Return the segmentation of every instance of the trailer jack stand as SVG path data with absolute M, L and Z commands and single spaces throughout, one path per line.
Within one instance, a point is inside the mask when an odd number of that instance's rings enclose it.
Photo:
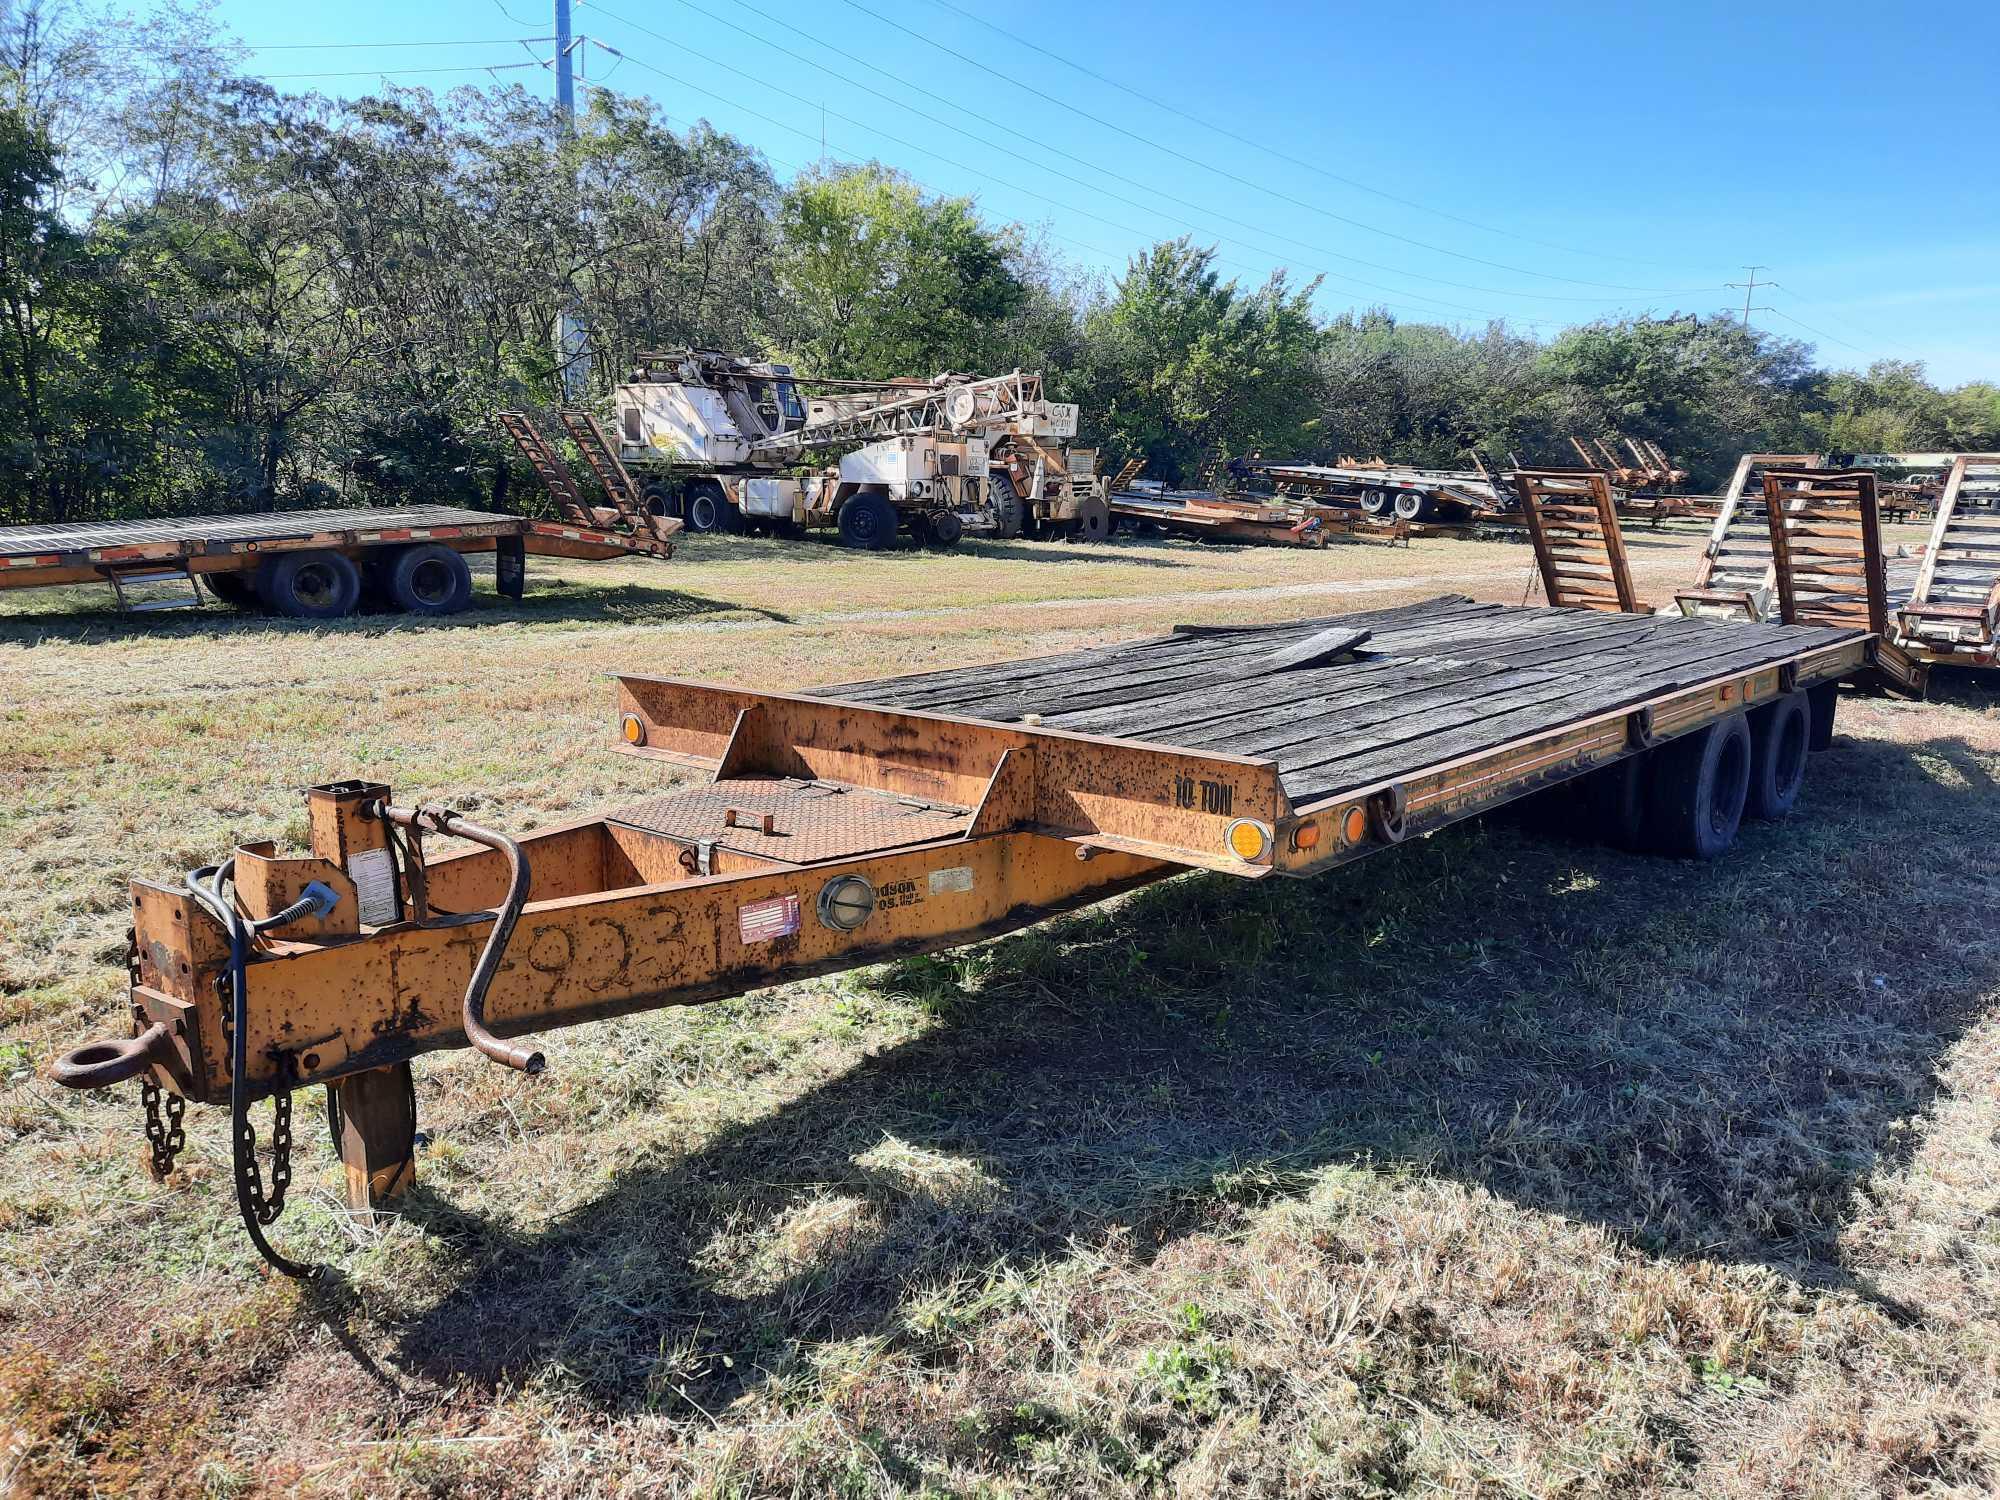
M 345 1171 L 347 1205 L 350 1218 L 360 1228 L 376 1228 L 414 1181 L 416 1132 L 414 1079 L 410 1063 L 404 1062 L 345 1076 L 327 1085 L 327 1106 L 330 1134 Z

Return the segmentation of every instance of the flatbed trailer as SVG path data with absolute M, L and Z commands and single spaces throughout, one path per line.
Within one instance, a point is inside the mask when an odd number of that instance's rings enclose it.
M 646 531 L 612 529 L 449 507 L 419 505 L 0 527 L 0 588 L 33 588 L 95 583 L 110 585 L 121 611 L 200 606 L 203 586 L 225 603 L 253 603 L 301 618 L 337 618 L 358 608 L 366 582 L 384 603 L 418 614 L 449 614 L 465 607 L 471 593 L 466 554 L 495 552 L 497 587 L 507 597 L 522 597 L 528 554 L 598 561 L 627 555 L 670 556 L 678 522 L 656 520 Z M 145 594 L 164 585 L 171 593 Z
M 1276 501 L 1204 491 L 1177 491 L 1161 488 L 1112 492 L 1108 499 L 1113 522 L 1155 526 L 1172 534 L 1200 540 L 1271 545 L 1323 547 L 1335 539 L 1408 543 L 1409 525 L 1397 520 L 1377 521 L 1354 510 L 1288 500 Z
M 154 1173 L 170 1172 L 187 1100 L 230 1106 L 238 1203 L 253 1240 L 281 1270 L 303 1271 L 264 1239 L 289 1175 L 289 1100 L 296 1089 L 324 1084 L 353 1214 L 364 1223 L 391 1208 L 414 1174 L 413 1058 L 470 1044 L 511 1068 L 539 1072 L 545 1054 L 517 1039 L 585 1021 L 734 996 L 753 989 L 985 939 L 1192 869 L 1246 879 L 1318 876 L 1541 790 L 1565 787 L 1606 838 L 1667 852 L 1710 857 L 1728 846 L 1743 815 L 1782 816 L 1796 796 L 1808 749 L 1830 735 L 1836 684 L 1868 676 L 1877 639 L 1868 631 L 1492 605 L 1452 596 L 1416 605 L 1263 627 L 1203 628 L 1067 654 L 785 693 L 635 673 L 615 680 L 615 747 L 674 770 L 653 797 L 580 821 L 511 838 L 439 807 L 397 807 L 387 785 L 354 780 L 308 791 L 309 853 L 248 842 L 225 865 L 131 887 L 129 1038 L 82 1046 L 54 1063 L 56 1081 L 78 1089 L 141 1079 Z M 275 1097 L 273 1187 L 262 1185 L 249 1102 Z M 439 858 L 424 843 L 446 836 L 477 846 Z

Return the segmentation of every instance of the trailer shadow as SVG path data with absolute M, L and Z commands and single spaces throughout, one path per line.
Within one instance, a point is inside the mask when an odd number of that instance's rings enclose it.
M 1660 861 L 1534 838 L 1515 825 L 1468 825 L 1316 883 L 1182 878 L 966 953 L 905 961 L 864 975 L 860 994 L 921 1001 L 934 1024 L 687 1153 L 640 1160 L 590 1203 L 557 1221 L 521 1230 L 465 1213 L 420 1188 L 407 1212 L 463 1257 L 455 1290 L 400 1332 L 401 1360 L 434 1379 L 502 1384 L 561 1370 L 610 1411 L 689 1400 L 711 1410 L 751 1386 L 800 1371 L 820 1344 L 860 1336 L 905 1339 L 911 1298 L 947 1282 L 981 1282 L 999 1265 L 1113 1240 L 1156 1249 L 1342 1166 L 1459 1180 L 1547 1214 L 1598 1223 L 1647 1253 L 1762 1262 L 1805 1284 L 1870 1290 L 1843 1262 L 1839 1238 L 1862 1180 L 1899 1164 L 1906 1123 L 1931 1105 L 1939 1061 L 2000 983 L 2000 948 L 1983 936 L 2000 818 L 1992 758 L 1955 739 L 1914 747 L 1844 740 L 1814 761 L 1805 818 L 1752 828 L 1721 865 Z M 1913 847 L 1910 829 L 1951 830 L 1951 838 Z
M 432 619 L 372 608 L 338 620 L 301 620 L 255 611 L 213 606 L 168 614 L 126 614 L 91 603 L 85 608 L 39 609 L 0 614 L 0 644 L 77 643 L 249 636 L 326 635 L 474 630 L 498 624 L 673 624 L 705 619 L 791 623 L 792 617 L 780 611 L 672 588 L 627 583 L 615 585 L 555 585 L 531 590 L 519 601 L 480 591 L 464 612 Z

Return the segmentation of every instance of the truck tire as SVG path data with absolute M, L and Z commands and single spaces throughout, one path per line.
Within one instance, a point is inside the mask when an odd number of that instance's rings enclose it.
M 660 480 L 648 482 L 641 492 L 641 500 L 648 513 L 655 516 L 681 519 L 681 506 L 670 486 Z
M 688 532 L 705 534 L 733 530 L 731 515 L 733 509 L 719 484 L 713 480 L 693 480 L 685 486 L 682 498 L 683 516 Z
M 1365 515 L 1381 517 L 1390 507 L 1390 498 L 1387 492 L 1380 489 L 1371 488 L 1363 491 L 1360 500 L 1360 507 Z
M 1645 843 L 1650 851 L 1682 858 L 1713 859 L 1734 843 L 1741 822 L 1751 779 L 1752 739 L 1745 717 L 1739 713 L 1671 741 L 1656 749 L 1657 772 L 1646 818 Z
M 383 579 L 388 595 L 399 609 L 415 615 L 440 616 L 457 613 L 468 606 L 472 591 L 471 571 L 463 556 L 452 549 L 432 542 L 399 549 L 384 569 Z
M 996 468 L 990 470 L 986 482 L 987 492 L 996 520 L 996 536 L 1003 540 L 1013 539 L 1022 535 L 1024 506 L 1009 474 Z
M 1107 502 L 1095 495 L 1082 497 L 1078 502 L 1073 534 L 1077 540 L 1087 542 L 1099 542 L 1107 539 L 1111 531 L 1111 514 Z
M 268 558 L 258 571 L 257 592 L 267 607 L 275 612 L 302 619 L 336 619 L 352 613 L 358 604 L 362 584 L 355 563 L 339 552 L 315 549 L 283 553 Z
M 1429 497 L 1415 492 L 1403 491 L 1396 494 L 1393 501 L 1393 511 L 1397 519 L 1410 522 L 1426 519 L 1431 511 Z
M 836 522 L 842 545 L 863 550 L 883 550 L 894 543 L 899 524 L 898 513 L 886 495 L 877 490 L 862 490 L 853 495 L 841 506 Z
M 1745 816 L 1762 821 L 1776 821 L 1792 813 L 1803 788 L 1813 716 L 1805 694 L 1794 692 L 1757 711 L 1751 718 L 1752 762 Z

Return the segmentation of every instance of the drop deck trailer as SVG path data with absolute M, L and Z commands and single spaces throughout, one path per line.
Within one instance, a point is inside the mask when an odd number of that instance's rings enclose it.
M 384 604 L 418 614 L 449 614 L 465 607 L 471 592 L 466 554 L 493 552 L 498 590 L 507 597 L 522 598 L 529 554 L 595 561 L 629 555 L 670 556 L 678 522 L 654 520 L 646 530 L 627 530 L 438 506 L 411 506 L 184 517 L 150 520 L 0 527 L 0 588 L 52 587 L 89 583 L 110 584 L 121 612 L 200 606 L 203 586 L 225 603 L 262 605 L 300 618 L 336 618 L 353 612 L 364 598 L 364 581 Z
M 513 1039 L 605 1017 L 720 999 L 769 985 L 978 941 L 1191 869 L 1248 879 L 1315 876 L 1549 787 L 1568 786 L 1608 839 L 1677 854 L 1715 854 L 1733 838 L 1743 807 L 1775 817 L 1796 797 L 1808 747 L 1830 735 L 1836 684 L 1869 678 L 1879 642 L 1869 631 L 1493 605 L 1450 596 L 1418 605 L 1268 627 L 1198 629 L 1099 649 L 789 694 L 642 675 L 615 680 L 616 747 L 680 772 L 653 797 L 581 822 L 511 837 L 438 808 L 396 806 L 389 786 L 355 781 L 309 790 L 310 853 L 284 856 L 269 842 L 242 844 L 230 862 L 175 883 L 133 882 L 129 1039 L 82 1046 L 55 1062 L 55 1080 L 81 1089 L 141 1078 L 155 1175 L 171 1171 L 186 1100 L 230 1105 L 239 1205 L 252 1236 L 274 1265 L 299 1270 L 263 1240 L 289 1175 L 291 1093 L 324 1084 L 353 1215 L 368 1222 L 413 1180 L 413 1058 L 467 1044 L 531 1073 L 544 1055 Z M 273 1184 L 262 1186 L 247 1106 L 275 1095 Z M 447 835 L 471 849 L 435 855 L 426 845 Z

